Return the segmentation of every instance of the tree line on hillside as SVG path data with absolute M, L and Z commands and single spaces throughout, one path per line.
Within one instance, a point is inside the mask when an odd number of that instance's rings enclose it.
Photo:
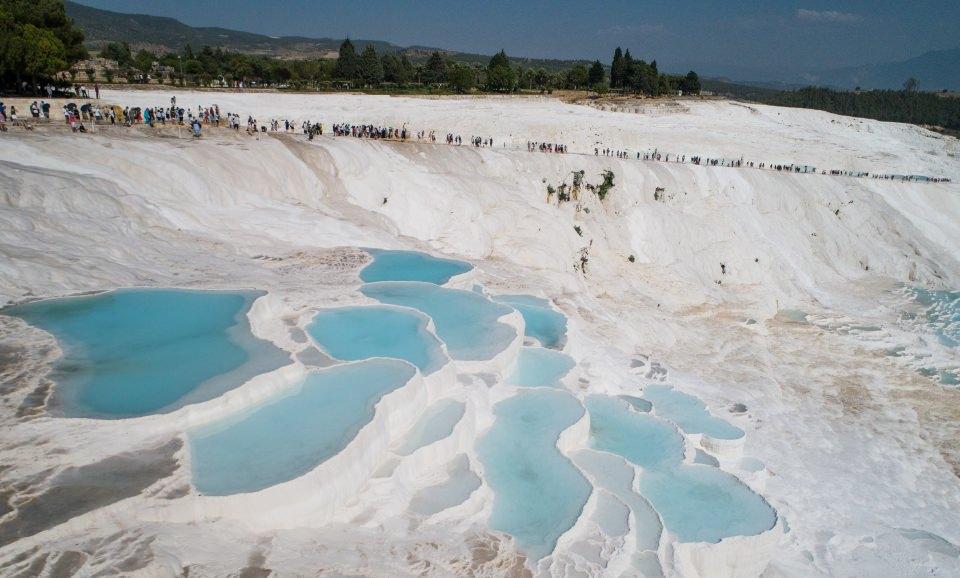
M 48 79 L 71 64 L 85 57 L 86 51 L 83 45 L 84 35 L 66 15 L 63 2 L 58 0 L 3 0 L 0 4 L 0 87 L 11 87 L 17 90 L 23 90 L 25 82 L 34 87 L 39 81 Z
M 953 132 L 960 132 L 960 98 L 928 92 L 918 92 L 912 89 L 912 83 L 906 82 L 903 90 L 844 91 L 812 86 L 796 90 L 785 91 L 752 87 L 711 81 L 706 88 L 723 95 L 759 103 L 780 106 L 815 109 L 842 115 L 888 121 L 940 127 Z
M 624 52 L 620 47 L 616 47 L 610 67 L 610 88 L 622 92 L 655 96 L 669 94 L 681 91 L 685 94 L 698 94 L 702 91 L 699 77 L 696 72 L 691 71 L 685 76 L 675 76 L 664 74 L 659 72 L 656 60 L 652 60 L 648 65 L 643 59 L 635 60 L 628 49 Z

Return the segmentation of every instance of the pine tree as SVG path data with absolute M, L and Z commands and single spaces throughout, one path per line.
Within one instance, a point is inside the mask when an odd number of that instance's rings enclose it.
M 623 87 L 624 81 L 624 60 L 623 53 L 619 45 L 615 50 L 611 66 L 610 83 L 611 88 L 618 89 Z
M 359 60 L 352 42 L 347 37 L 340 46 L 334 74 L 336 78 L 352 82 L 357 80 Z
M 588 82 L 591 87 L 597 87 L 603 84 L 605 77 L 605 72 L 601 63 L 597 59 L 592 65 L 589 71 Z
M 384 73 L 380 60 L 373 45 L 367 45 L 361 55 L 358 62 L 358 76 L 364 85 L 371 86 L 377 86 L 382 82 Z
M 424 68 L 422 81 L 426 84 L 441 84 L 447 82 L 447 65 L 445 60 L 439 52 L 435 51 L 431 55 Z
M 513 90 L 516 82 L 516 75 L 503 49 L 491 58 L 488 68 L 486 85 L 489 90 L 501 92 L 508 92 Z

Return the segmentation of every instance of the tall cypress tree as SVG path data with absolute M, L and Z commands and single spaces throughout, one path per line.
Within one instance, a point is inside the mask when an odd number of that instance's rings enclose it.
M 379 58 L 374 47 L 368 44 L 359 58 L 358 65 L 358 76 L 364 85 L 379 85 L 383 79 L 383 69 Z
M 334 73 L 335 77 L 353 82 L 357 80 L 359 59 L 354 46 L 348 37 L 340 46 Z
M 622 88 L 624 81 L 624 60 L 623 53 L 619 45 L 615 50 L 611 66 L 610 81 L 611 88 L 617 89 Z
M 597 59 L 592 65 L 589 71 L 589 78 L 588 82 L 591 87 L 596 87 L 604 82 L 605 72 L 601 63 Z

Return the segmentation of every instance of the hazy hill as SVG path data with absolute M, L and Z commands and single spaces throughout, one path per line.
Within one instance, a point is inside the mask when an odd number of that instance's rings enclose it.
M 312 38 L 293 36 L 278 37 L 214 27 L 192 27 L 172 18 L 138 14 L 128 14 L 98 9 L 68 1 L 65 4 L 67 13 L 85 33 L 88 46 L 97 50 L 109 42 L 127 42 L 134 50 L 145 49 L 155 52 L 180 51 L 187 43 L 196 49 L 206 45 L 232 51 L 286 58 L 335 58 L 342 38 Z M 433 51 L 445 52 L 457 61 L 487 64 L 490 55 L 470 54 L 424 46 L 402 47 L 384 41 L 351 39 L 359 51 L 372 44 L 380 53 L 388 51 L 405 53 L 414 62 L 426 60 Z M 550 71 L 566 68 L 584 61 L 521 58 L 512 56 L 513 63 L 532 68 L 543 68 Z
M 809 75 L 808 83 L 848 88 L 859 86 L 864 89 L 899 89 L 908 78 L 915 77 L 919 82 L 919 89 L 927 91 L 960 90 L 960 48 L 947 50 L 932 51 L 904 61 L 835 69 Z

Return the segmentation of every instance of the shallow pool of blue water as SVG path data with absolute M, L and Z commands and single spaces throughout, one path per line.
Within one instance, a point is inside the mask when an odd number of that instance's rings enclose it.
M 539 347 L 523 347 L 520 351 L 515 368 L 505 381 L 509 384 L 524 387 L 561 387 L 560 381 L 575 365 L 574 360 L 569 356 L 559 352 Z
M 776 513 L 765 501 L 734 477 L 712 466 L 683 464 L 683 440 L 679 433 L 665 421 L 651 415 L 632 411 L 623 399 L 596 395 L 587 398 L 586 404 L 591 420 L 590 447 L 617 455 L 643 468 L 639 482 L 640 491 L 660 515 L 666 528 L 678 536 L 681 542 L 716 542 L 726 537 L 738 535 L 754 535 L 770 529 L 776 521 Z
M 373 417 L 376 405 L 383 396 L 405 385 L 416 373 L 408 363 L 386 359 L 375 359 L 311 372 L 300 385 L 279 397 L 247 411 L 189 432 L 194 486 L 204 495 L 226 495 L 256 491 L 301 476 L 344 449 Z
M 548 300 L 526 295 L 499 295 L 492 298 L 497 302 L 509 305 L 521 313 L 525 323 L 525 335 L 535 339 L 544 347 L 554 349 L 563 348 L 566 338 L 567 321 L 565 316 L 553 308 Z
M 54 412 L 76 417 L 121 418 L 168 412 L 188 404 L 209 400 L 257 375 L 289 363 L 289 356 L 275 346 L 252 335 L 246 314 L 254 300 L 264 293 L 251 291 L 197 291 L 166 289 L 125 289 L 95 295 L 46 300 L 3 309 L 2 314 L 19 317 L 54 336 L 64 354 L 55 364 L 51 376 L 56 384 L 53 398 Z
M 911 288 L 915 300 L 924 307 L 927 324 L 936 334 L 940 342 L 947 347 L 960 347 L 960 291 L 931 290 L 920 288 Z
M 660 384 L 652 384 L 645 387 L 644 392 L 644 398 L 650 401 L 656 414 L 675 423 L 688 434 L 704 434 L 712 438 L 729 440 L 738 439 L 744 436 L 743 430 L 725 421 L 710 414 L 703 402 L 697 398 L 678 391 L 669 386 Z
M 511 308 L 495 303 L 476 292 L 445 288 L 431 283 L 415 282 L 380 282 L 366 284 L 360 288 L 363 294 L 382 303 L 409 307 L 422 311 L 432 318 L 437 335 L 445 343 L 450 357 L 459 360 L 489 360 L 505 349 L 516 338 L 516 329 L 497 320 L 502 316 L 512 312 Z
M 621 456 L 633 463 L 646 468 L 660 467 L 666 464 L 677 464 L 683 460 L 683 438 L 670 424 L 651 415 L 632 411 L 625 400 L 614 397 L 593 394 L 586 399 L 585 404 L 590 416 L 591 430 L 591 447 L 598 450 L 607 451 Z
M 680 465 L 666 468 L 642 471 L 640 478 L 640 491 L 653 505 L 663 518 L 666 528 L 676 535 L 681 542 L 717 542 L 726 537 L 741 535 L 756 535 L 772 528 L 776 521 L 776 513 L 766 502 L 733 476 L 709 465 Z
M 495 421 L 490 430 L 477 444 L 477 452 L 484 469 L 484 476 L 494 493 L 494 502 L 489 524 L 492 528 L 508 533 L 515 537 L 520 548 L 534 561 L 552 552 L 559 537 L 574 524 L 590 494 L 591 487 L 584 477 L 556 447 L 560 433 L 581 418 L 584 410 L 576 398 L 565 392 L 549 389 L 537 389 L 523 392 L 494 406 Z
M 369 249 L 365 250 L 373 256 L 373 261 L 360 271 L 360 279 L 367 283 L 383 281 L 419 281 L 442 285 L 448 282 L 452 277 L 470 271 L 473 267 L 468 263 L 456 260 L 435 257 L 421 252 L 392 250 Z
M 329 308 L 316 314 L 305 330 L 328 354 L 337 359 L 348 361 L 360 360 L 375 357 L 386 357 L 406 360 L 419 368 L 423 374 L 433 373 L 445 364 L 446 360 L 440 341 L 427 330 L 428 318 L 415 311 L 387 306 Z

